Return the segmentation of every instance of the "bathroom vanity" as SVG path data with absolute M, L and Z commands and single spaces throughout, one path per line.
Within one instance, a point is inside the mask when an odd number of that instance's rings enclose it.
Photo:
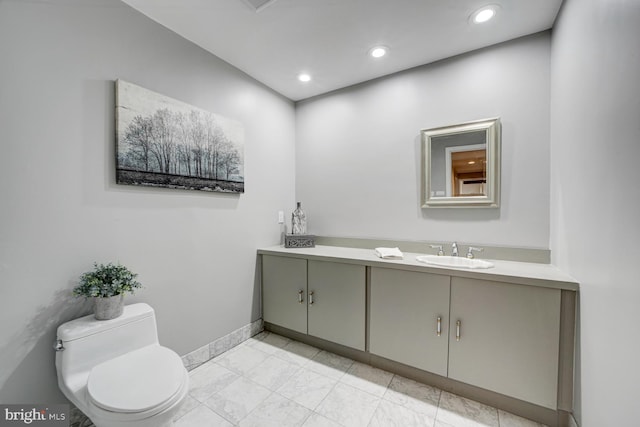
M 387 260 L 376 257 L 373 250 L 328 246 L 303 249 L 292 249 L 276 246 L 259 250 L 262 284 L 263 318 L 267 329 L 500 408 L 552 426 L 565 424 L 565 415 L 572 407 L 573 359 L 576 297 L 578 282 L 550 264 L 493 260 L 494 268 L 473 270 L 427 265 L 416 260 L 418 253 L 405 253 L 402 260 Z

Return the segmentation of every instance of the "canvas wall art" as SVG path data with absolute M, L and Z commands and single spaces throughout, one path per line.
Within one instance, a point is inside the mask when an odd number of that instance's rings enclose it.
M 244 193 L 244 129 L 240 122 L 212 113 L 119 79 L 116 83 L 116 129 L 117 137 L 116 182 L 122 184 L 221 192 Z

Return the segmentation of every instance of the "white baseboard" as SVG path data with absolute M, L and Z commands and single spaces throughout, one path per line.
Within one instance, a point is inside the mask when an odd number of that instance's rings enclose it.
M 201 365 L 211 359 L 227 351 L 255 335 L 263 330 L 263 320 L 259 319 L 232 332 L 187 354 L 182 357 L 183 364 L 189 371 Z

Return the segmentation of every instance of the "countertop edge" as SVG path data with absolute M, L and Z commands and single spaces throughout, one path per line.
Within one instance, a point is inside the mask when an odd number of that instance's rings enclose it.
M 308 259 L 356 264 L 372 267 L 379 267 L 397 269 L 466 278 L 486 280 L 572 291 L 579 291 L 579 282 L 552 264 L 543 264 L 514 261 L 490 260 L 495 266 L 489 269 L 464 269 L 438 266 L 425 264 L 416 260 L 417 256 L 426 254 L 404 252 L 404 259 L 386 259 L 378 258 L 371 249 L 366 249 L 326 246 L 317 246 L 313 248 L 286 248 L 282 245 L 263 248 L 258 248 L 257 255 L 276 255 Z

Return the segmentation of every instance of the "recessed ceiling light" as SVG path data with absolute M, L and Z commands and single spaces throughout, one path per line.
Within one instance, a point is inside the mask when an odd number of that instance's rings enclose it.
M 375 58 L 379 58 L 385 56 L 388 50 L 386 47 L 382 46 L 379 46 L 372 48 L 369 52 L 370 55 Z
M 277 0 L 244 0 L 244 1 L 250 8 L 256 12 L 260 12 L 265 8 L 275 2 Z
M 475 12 L 471 15 L 470 20 L 474 23 L 478 24 L 486 22 L 495 17 L 498 11 L 499 7 L 498 5 L 489 5 L 483 7 Z
M 305 73 L 302 73 L 298 75 L 298 80 L 302 82 L 308 82 L 311 80 L 311 76 L 309 74 Z

